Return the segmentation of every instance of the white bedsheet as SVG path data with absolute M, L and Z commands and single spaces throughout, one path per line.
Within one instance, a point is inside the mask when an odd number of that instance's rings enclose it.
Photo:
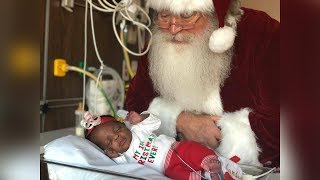
M 146 179 L 157 180 L 169 179 L 159 172 L 139 164 L 117 164 L 111 159 L 106 156 L 96 145 L 85 139 L 77 136 L 72 135 L 68 135 L 57 139 L 50 142 L 44 146 L 44 158 L 48 160 L 56 161 L 79 166 L 83 167 L 83 166 L 87 167 L 94 168 L 116 172 L 133 176 Z M 95 180 L 102 180 L 115 179 L 119 180 L 124 179 L 130 179 L 130 178 L 95 172 L 51 164 L 49 162 L 48 166 L 48 170 L 49 178 L 53 180 L 88 180 L 86 179 Z M 280 173 L 273 173 L 260 179 L 276 180 L 280 179 Z
M 151 169 L 139 164 L 117 164 L 112 160 L 105 155 L 96 145 L 85 139 L 77 136 L 70 135 L 55 140 L 45 145 L 44 150 L 44 158 L 48 160 L 57 161 L 69 164 L 94 168 L 128 174 L 136 177 L 140 177 L 146 179 L 158 180 L 169 179 L 159 172 L 155 170 Z M 48 164 L 48 173 L 50 179 L 69 180 L 74 179 L 81 180 L 88 179 L 92 180 L 109 179 L 127 179 L 129 178 L 111 175 L 67 167 L 59 165 Z

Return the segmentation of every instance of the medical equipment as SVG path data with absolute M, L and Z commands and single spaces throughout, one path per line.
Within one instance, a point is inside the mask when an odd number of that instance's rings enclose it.
M 77 109 L 75 111 L 75 123 L 76 135 L 82 137 L 84 137 L 84 130 L 82 126 L 81 125 L 81 120 L 83 119 L 84 111 L 83 105 L 82 102 L 80 102 Z
M 44 40 L 43 45 L 44 43 L 43 61 L 44 61 L 43 66 L 43 74 L 42 101 L 40 101 L 40 105 L 41 123 L 41 127 L 40 132 L 43 132 L 44 130 L 45 125 L 46 111 L 43 111 L 43 109 L 48 109 L 44 107 L 47 107 L 48 105 L 46 101 L 47 101 L 47 76 L 48 58 L 48 53 L 49 35 L 49 29 L 50 21 L 49 23 L 50 15 L 50 0 L 46 0 L 45 11 L 45 23 Z
M 128 53 L 124 47 L 122 47 L 123 52 L 125 60 L 126 63 L 125 63 L 129 74 L 132 79 L 134 76 L 134 74 L 131 68 L 131 65 Z M 121 42 L 124 43 L 124 32 L 125 20 L 123 20 L 120 26 L 121 30 L 120 35 Z
M 87 53 L 87 28 L 88 2 L 90 5 L 90 11 L 91 29 L 94 48 L 97 56 L 100 63 L 100 70 L 97 74 L 97 79 L 101 80 L 100 79 L 102 75 L 110 72 L 114 79 L 119 82 L 120 92 L 120 102 L 117 107 L 122 108 L 124 100 L 124 87 L 123 82 L 119 79 L 121 79 L 116 72 L 109 68 L 105 68 L 104 62 L 100 56 L 96 41 L 95 30 L 93 15 L 93 8 L 100 11 L 105 12 L 113 12 L 112 21 L 114 33 L 118 41 L 122 47 L 128 71 L 132 79 L 134 75 L 131 69 L 128 53 L 133 54 L 131 55 L 141 56 L 147 53 L 150 47 L 151 43 L 152 34 L 149 28 L 148 28 L 151 24 L 151 20 L 147 13 L 141 7 L 137 5 L 131 0 L 122 0 L 119 2 L 112 0 L 113 4 L 108 2 L 107 0 L 98 0 L 101 7 L 96 6 L 91 0 L 86 0 L 85 9 L 85 23 L 84 30 L 85 34 L 84 51 L 84 71 L 86 67 Z M 150 35 L 150 39 L 148 43 L 147 47 L 144 52 L 135 53 L 130 50 L 125 46 L 124 37 L 124 27 L 126 21 L 132 22 L 132 24 L 137 26 L 139 30 L 143 29 L 147 30 Z M 97 93 L 95 93 L 95 102 L 92 106 L 92 101 L 88 102 L 89 109 L 90 109 L 95 113 L 108 114 L 109 111 L 105 112 L 106 108 L 101 104 L 100 109 L 97 103 Z M 116 29 L 116 15 L 117 13 L 121 15 L 123 19 L 121 25 L 121 29 L 120 38 Z M 141 11 L 141 15 L 145 16 L 147 20 L 147 26 L 137 20 L 137 18 L 132 16 L 132 13 L 136 13 Z M 84 77 L 83 82 L 83 97 L 86 95 L 88 100 L 93 97 L 89 95 L 91 93 L 86 92 L 85 83 L 86 85 L 86 80 Z M 109 105 L 112 111 L 115 116 L 115 112 L 112 107 L 111 102 L 108 101 Z M 94 91 L 92 84 L 90 83 L 89 87 L 90 90 Z M 83 104 L 85 104 L 85 97 L 83 99 Z
M 66 63 L 66 60 L 62 59 L 56 59 L 54 62 L 54 75 L 58 77 L 64 77 L 69 70 L 71 71 L 75 71 L 83 73 L 96 81 L 96 88 L 99 89 L 103 96 L 107 101 L 107 102 L 110 107 L 112 114 L 112 115 L 116 115 L 115 112 L 114 108 L 107 95 L 103 89 L 103 86 L 101 82 L 96 76 L 89 72 L 79 68 L 78 67 L 70 66 Z M 113 78 L 119 80 L 120 87 L 123 89 L 123 84 L 119 74 L 116 73 L 116 71 L 108 67 L 105 67 L 105 73 L 108 74 L 112 75 Z M 124 97 L 124 89 L 122 93 L 121 91 L 122 102 L 121 102 L 123 105 Z M 99 75 L 100 77 L 103 71 L 101 71 L 100 69 Z M 120 107 L 122 107 L 121 105 L 120 103 Z
M 139 6 L 132 0 L 122 0 L 119 2 L 114 1 L 116 0 L 112 0 L 113 4 L 109 2 L 106 0 L 98 0 L 100 7 L 91 2 L 93 1 L 91 0 L 87 0 L 86 2 L 90 4 L 90 15 L 91 19 L 92 35 L 95 36 L 94 33 L 94 27 L 93 22 L 92 9 L 94 8 L 99 11 L 108 13 L 108 12 L 112 13 L 112 21 L 114 33 L 120 45 L 129 53 L 136 56 L 141 56 L 147 53 L 151 45 L 152 33 L 149 27 L 151 24 L 151 19 L 143 8 Z M 127 21 L 132 22 L 132 24 L 142 29 L 144 29 L 148 32 L 150 36 L 147 47 L 142 53 L 138 53 L 134 52 L 127 48 L 123 42 L 121 40 L 116 29 L 116 15 L 118 12 L 121 16 L 123 18 Z M 138 21 L 138 19 L 131 14 L 139 13 L 137 12 L 141 12 L 140 14 L 146 17 L 147 21 L 147 25 L 144 24 Z M 95 41 L 95 37 L 94 40 Z
M 122 47 L 123 54 L 130 77 L 133 78 L 134 74 L 131 68 L 129 54 L 140 56 L 146 54 L 149 49 L 151 44 L 152 34 L 148 27 L 151 25 L 151 19 L 141 5 L 143 3 L 139 0 L 121 0 L 118 2 L 114 0 L 112 2 L 105 0 L 98 0 L 98 4 L 94 4 L 92 0 L 85 0 L 84 38 L 84 64 L 82 72 L 94 79 L 101 89 L 103 88 L 101 77 L 107 72 L 105 71 L 111 72 L 111 74 L 115 74 L 105 65 L 99 53 L 95 32 L 93 9 L 106 13 L 112 13 L 112 20 L 113 30 L 117 40 Z M 98 72 L 95 72 L 95 76 L 89 73 L 85 73 L 87 62 L 87 47 L 88 9 L 89 11 L 93 44 L 96 55 L 100 63 L 100 67 Z M 127 21 L 132 25 L 137 27 L 138 37 L 138 46 L 139 52 L 134 52 L 126 47 L 125 39 L 127 26 Z M 63 77 L 68 70 L 81 72 L 79 68 L 72 66 L 67 66 L 66 63 L 57 61 L 54 74 L 59 77 Z M 93 97 L 89 97 L 85 87 L 90 87 L 93 92 L 92 80 L 86 83 L 86 78 L 84 75 L 83 82 L 83 104 L 86 104 L 85 100 Z M 60 5 L 64 8 L 67 8 L 70 12 L 75 4 L 73 0 L 62 0 Z M 123 108 L 124 94 L 124 90 L 120 90 L 119 100 L 113 105 L 119 108 Z M 149 40 L 145 50 L 141 52 L 142 47 L 144 42 L 140 41 L 147 39 L 143 36 L 145 31 L 149 32 Z M 108 97 L 101 91 L 101 92 L 107 100 L 113 115 L 115 111 Z M 120 80 L 117 76 L 113 75 L 113 79 L 108 81 L 109 85 L 114 79 L 116 84 Z M 95 105 L 89 105 L 94 112 L 97 112 L 98 106 L 95 102 Z M 121 22 L 120 27 L 120 36 L 116 29 L 117 21 Z M 119 83 L 119 87 L 124 89 L 124 85 Z M 109 114 L 109 112 L 100 112 Z M 95 93 L 95 97 L 97 97 L 97 93 Z
M 119 110 L 117 109 L 122 109 L 124 105 L 125 94 L 124 89 L 124 84 L 120 76 L 116 71 L 111 68 L 107 67 L 104 67 L 102 71 L 100 70 L 96 70 L 94 74 L 96 75 L 100 73 L 100 75 L 101 81 L 100 79 L 102 89 L 108 96 L 108 98 L 112 106 L 109 105 L 105 103 L 105 97 L 99 92 L 100 90 L 101 89 L 97 88 L 96 84 L 94 80 L 89 80 L 86 85 L 86 98 L 88 107 L 90 112 L 96 114 L 111 114 L 116 116 L 117 115 L 113 112 Z
M 146 54 L 150 48 L 152 36 L 151 30 L 148 28 L 151 24 L 151 20 L 147 13 L 139 6 L 131 0 L 121 0 L 119 3 L 113 0 L 113 4 L 108 2 L 107 0 L 98 0 L 101 7 L 97 6 L 90 0 L 86 0 L 86 6 L 85 21 L 87 21 L 87 3 L 91 4 L 90 5 L 90 12 L 91 28 L 94 46 L 96 54 L 102 66 L 103 66 L 103 62 L 99 54 L 96 41 L 94 23 L 93 14 L 92 12 L 93 8 L 102 12 L 113 12 L 112 19 L 113 30 L 117 40 L 122 47 L 128 70 L 128 71 L 132 79 L 133 75 L 130 65 L 129 57 L 127 53 L 137 56 L 141 56 Z M 139 40 L 143 39 L 140 32 L 142 28 L 148 32 L 150 36 L 147 47 L 143 52 L 139 52 L 137 53 L 132 51 L 126 47 L 123 36 L 125 23 L 127 20 L 138 27 L 138 33 Z M 116 14 L 119 13 L 123 19 L 120 26 L 121 27 L 120 38 L 116 28 Z M 137 18 L 131 14 L 137 14 L 139 11 L 142 16 L 145 16 L 147 20 L 147 25 L 142 24 L 144 23 L 139 22 Z M 141 49 L 141 42 L 138 42 L 139 49 Z M 86 30 L 86 23 L 85 28 Z
M 65 8 L 67 11 L 72 12 L 73 12 L 72 8 L 74 7 L 74 0 L 61 0 L 61 7 Z

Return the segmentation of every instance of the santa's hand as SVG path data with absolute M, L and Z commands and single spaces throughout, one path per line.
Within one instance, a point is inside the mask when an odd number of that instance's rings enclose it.
M 181 113 L 180 113 L 177 119 L 177 131 L 183 134 L 184 140 L 196 141 L 212 148 L 216 148 L 221 137 L 220 129 L 216 126 L 215 121 L 219 120 L 220 117 L 218 116 L 202 115 L 198 115 L 187 112 L 183 112 Z

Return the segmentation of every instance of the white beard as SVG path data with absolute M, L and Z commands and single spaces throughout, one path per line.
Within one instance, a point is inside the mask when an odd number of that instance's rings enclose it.
M 201 113 L 221 115 L 223 110 L 220 95 L 220 88 L 223 84 L 224 80 L 228 77 L 232 55 L 232 48 L 224 53 L 216 54 L 211 51 L 208 46 L 209 38 L 214 28 L 212 21 L 205 31 L 199 35 L 187 34 L 178 34 L 174 36 L 169 33 L 163 32 L 156 27 L 153 30 L 153 42 L 149 52 L 150 76 L 153 82 L 154 87 L 161 97 L 177 104 L 187 111 L 192 111 L 196 113 Z M 185 40 L 189 43 L 183 44 L 178 44 L 171 41 L 172 39 L 181 40 Z

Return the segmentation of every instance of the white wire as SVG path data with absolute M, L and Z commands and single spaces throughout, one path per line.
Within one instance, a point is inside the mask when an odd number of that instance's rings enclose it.
M 124 10 L 126 14 L 126 18 L 127 16 L 131 22 L 135 22 L 134 21 L 130 15 L 127 8 L 124 9 Z
M 138 44 L 137 42 L 138 46 L 139 53 L 141 53 L 142 50 L 141 45 L 142 38 L 141 37 L 141 30 L 138 26 L 137 29 L 137 38 Z
M 96 89 L 98 89 L 98 81 L 101 81 L 101 75 L 104 67 L 104 63 L 100 56 L 99 51 L 97 45 L 95 34 L 94 22 L 93 15 L 93 3 L 91 3 L 90 6 L 91 29 L 93 42 L 95 51 L 96 52 L 96 56 L 97 56 L 100 63 L 100 69 L 99 74 L 97 78 L 96 84 L 94 85 L 96 85 Z M 97 113 L 97 91 L 95 91 L 94 97 L 95 111 L 94 113 Z
M 86 1 L 85 6 L 85 12 L 84 29 L 84 65 L 83 69 L 86 70 L 87 62 L 87 23 L 88 17 L 87 19 L 88 15 L 88 1 Z M 86 76 L 87 75 L 83 74 L 83 103 L 82 101 L 83 105 L 82 109 L 84 112 L 85 102 L 86 88 L 85 84 L 86 86 Z
M 151 20 L 151 19 L 146 11 L 143 10 L 140 6 L 136 6 L 145 16 L 146 18 L 147 16 L 147 22 L 148 22 L 147 26 L 149 27 L 150 26 L 152 21 Z
M 275 167 L 266 172 L 262 174 L 255 176 L 252 177 L 256 179 L 257 179 L 264 176 L 273 172 L 276 168 Z M 225 158 L 227 157 L 222 156 L 220 153 L 216 152 L 218 156 L 220 156 Z
M 99 80 L 101 83 L 101 75 L 103 70 L 103 66 L 102 69 L 100 66 L 100 70 L 97 78 L 98 81 L 96 81 L 96 85 L 95 83 L 96 89 L 98 89 L 98 82 Z M 95 108 L 93 109 L 95 109 L 94 113 L 97 114 L 97 91 L 95 91 L 94 98 L 95 104 L 94 102 Z M 103 87 L 101 87 L 102 89 L 103 91 Z
M 145 30 L 143 30 L 139 28 L 140 34 L 140 49 L 142 50 L 144 46 L 145 38 L 146 38 L 145 35 Z
M 96 41 L 94 25 L 93 12 L 93 6 L 94 6 L 92 2 L 89 0 L 87 1 L 90 2 L 90 12 L 91 28 L 92 36 L 95 52 L 98 59 L 101 65 L 99 66 L 102 67 L 103 67 L 104 64 L 101 58 L 98 50 Z M 95 103 L 94 103 L 95 105 L 94 112 L 96 115 L 97 111 L 97 91 L 95 91 L 94 98 Z M 98 89 L 98 81 L 100 80 L 101 72 L 102 74 L 102 70 L 100 67 L 100 71 L 99 74 L 97 78 L 96 84 L 94 85 L 96 85 L 96 89 Z
M 127 20 L 131 21 L 132 23 L 133 21 L 133 24 L 139 25 L 146 28 L 147 30 L 148 28 L 151 24 L 151 20 L 150 18 L 142 8 L 138 6 L 135 6 L 139 9 L 145 14 L 148 20 L 148 24 L 146 25 L 143 24 L 137 21 L 133 20 L 129 13 L 128 14 L 128 9 L 126 6 L 124 9 L 126 13 L 126 15 L 122 15 L 124 14 L 120 11 L 121 15 L 126 18 L 128 18 Z
M 257 179 L 264 176 L 273 172 L 276 168 L 275 167 L 270 170 L 262 174 L 256 176 L 252 176 Z
M 202 178 L 205 179 L 207 178 L 204 177 L 196 171 L 188 164 L 179 156 L 177 152 L 173 149 L 173 151 L 182 162 L 187 166 L 194 172 Z
M 109 4 L 109 2 L 106 6 L 105 1 L 103 3 L 102 0 L 98 0 L 99 4 L 104 8 L 107 10 L 113 11 L 113 8 L 116 6 L 111 5 L 113 6 L 109 7 L 107 6 L 112 4 Z
M 133 55 L 140 56 L 141 56 L 147 53 L 150 48 L 151 43 L 152 39 L 152 33 L 149 28 L 145 25 L 141 23 L 134 20 L 133 19 L 128 12 L 128 7 L 124 6 L 126 4 L 122 1 L 120 1 L 120 3 L 113 1 L 116 5 L 114 9 L 110 8 L 103 4 L 101 0 L 99 0 L 100 5 L 104 7 L 106 11 L 111 12 L 113 11 L 113 29 L 116 37 L 120 45 L 128 52 Z M 141 53 L 137 53 L 133 52 L 127 48 L 121 40 L 118 33 L 117 32 L 115 22 L 115 16 L 117 11 L 119 11 L 122 16 L 129 21 L 130 21 L 134 24 L 147 30 L 150 35 L 150 39 L 148 43 L 148 45 L 145 51 Z M 90 3 L 90 11 L 91 25 L 93 40 L 95 51 L 99 61 L 100 61 L 102 67 L 104 65 L 99 53 L 95 36 L 95 32 L 93 18 L 93 14 L 92 10 L 94 6 L 96 9 L 96 6 L 90 1 L 92 0 L 88 0 L 86 1 Z M 145 14 L 148 19 L 148 27 L 151 23 L 151 19 L 150 18 L 142 8 L 138 6 L 135 6 Z M 126 15 L 122 14 L 122 10 L 123 8 L 126 13 Z M 110 3 L 107 4 L 112 6 Z
M 93 5 L 91 2 L 90 7 L 90 13 L 91 23 L 92 35 L 94 47 L 96 53 L 96 57 L 97 56 L 99 61 L 102 67 L 104 65 L 99 53 L 97 46 L 95 34 L 95 31 L 93 17 L 93 10 L 92 6 L 93 8 L 92 4 Z
M 115 11 L 111 9 L 107 9 L 101 8 L 92 3 L 91 0 L 87 0 L 87 2 L 91 5 L 97 10 L 103 12 L 112 12 Z
M 112 16 L 113 22 L 113 27 L 114 33 L 120 45 L 129 53 L 136 56 L 140 56 L 144 55 L 149 51 L 152 39 L 152 33 L 149 28 L 145 25 L 141 23 L 134 21 L 132 22 L 136 25 L 142 27 L 147 30 L 150 35 L 150 39 L 149 40 L 148 45 L 145 51 L 141 53 L 137 53 L 133 52 L 126 47 L 122 42 L 123 41 L 121 41 L 116 29 L 115 23 L 115 19 L 116 15 L 115 17 L 117 11 L 114 11 L 113 14 L 113 18 Z M 127 18 L 124 16 L 127 20 L 132 21 L 128 18 Z M 118 4 L 117 8 L 119 6 Z
M 147 13 L 139 6 L 135 6 L 138 10 L 142 12 L 147 18 L 147 25 L 145 25 L 133 19 L 128 12 L 128 7 L 132 4 L 132 0 L 121 0 L 119 3 L 114 0 L 112 1 L 114 4 L 109 3 L 107 0 L 98 0 L 99 3 L 102 8 L 97 6 L 93 4 L 92 0 L 86 0 L 90 5 L 90 12 L 93 12 L 92 11 L 92 7 L 99 11 L 106 12 L 113 12 L 113 19 L 112 21 L 114 33 L 120 45 L 129 53 L 136 56 L 141 56 L 146 54 L 149 50 L 151 45 L 152 37 L 152 33 L 150 29 L 148 28 L 151 24 L 151 20 Z M 117 12 L 120 12 L 121 16 L 135 25 L 142 28 L 147 30 L 150 35 L 150 39 L 149 40 L 148 45 L 144 52 L 140 52 L 140 51 L 137 53 L 132 51 L 126 47 L 124 43 L 122 43 L 116 28 L 116 24 L 115 23 L 116 19 L 115 17 Z M 94 29 L 92 14 L 93 13 L 91 13 L 91 19 L 92 33 L 94 37 L 94 44 L 96 52 L 97 52 L 97 45 L 96 45 Z M 100 59 L 102 59 L 98 57 L 101 56 L 97 53 L 98 59 Z M 126 15 L 121 12 L 125 11 Z
M 112 8 L 115 8 L 117 6 L 110 3 L 106 0 L 103 0 L 103 2 Z
M 120 11 L 119 12 L 122 16 L 123 17 L 127 20 L 133 22 L 134 20 L 130 17 L 131 16 L 127 14 L 129 13 L 124 14 L 122 13 L 124 12 Z M 125 10 L 125 12 L 126 12 L 126 11 Z
M 117 5 L 121 3 L 122 1 L 119 2 L 119 3 L 114 0 L 112 0 L 115 5 Z

